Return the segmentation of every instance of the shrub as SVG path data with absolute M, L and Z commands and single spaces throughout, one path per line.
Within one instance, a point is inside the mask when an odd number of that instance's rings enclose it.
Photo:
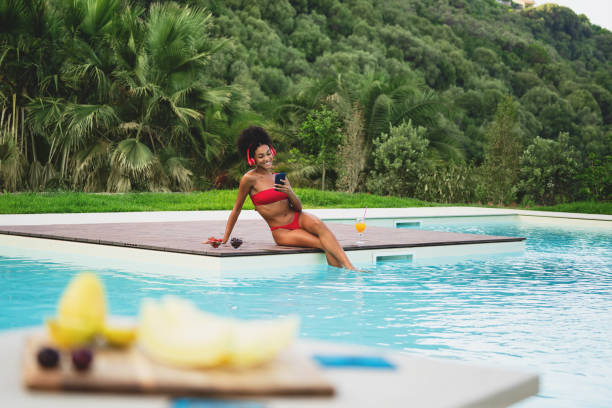
M 425 173 L 429 165 L 429 161 L 425 159 L 425 153 L 429 142 L 424 136 L 426 129 L 422 127 L 413 127 L 411 122 L 402 122 L 398 127 L 391 126 L 389 134 L 383 133 L 373 141 L 374 147 L 372 154 L 374 163 L 373 171 L 369 175 L 366 181 L 366 186 L 369 191 L 376 194 L 402 196 L 410 196 L 414 194 L 420 175 Z
M 579 193 L 581 197 L 591 200 L 612 200 L 612 156 L 607 154 L 603 159 L 596 157 L 595 153 L 589 153 L 586 165 L 578 177 L 578 179 L 582 182 Z
M 530 203 L 553 204 L 572 200 L 576 191 L 576 178 L 579 166 L 578 161 L 578 153 L 569 143 L 569 134 L 561 133 L 557 140 L 545 139 L 537 136 L 531 145 L 527 147 L 520 159 L 520 180 L 518 184 L 518 190 L 523 196 L 523 202 Z
M 421 175 L 416 191 L 416 197 L 422 200 L 444 203 L 470 203 L 476 201 L 476 188 L 480 183 L 478 169 L 472 164 L 457 163 L 451 162 L 450 163 L 440 162 L 433 168 L 431 172 Z

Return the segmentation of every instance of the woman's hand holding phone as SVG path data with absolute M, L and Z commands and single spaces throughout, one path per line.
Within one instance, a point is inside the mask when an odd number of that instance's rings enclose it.
M 281 184 L 281 181 L 285 179 L 286 177 L 286 173 L 284 172 L 278 172 L 280 173 L 275 173 L 275 182 L 274 180 L 275 185 L 277 184 Z
M 287 193 L 287 194 L 292 191 L 292 189 L 290 184 L 287 178 L 285 173 L 277 173 L 275 176 L 275 182 L 274 186 L 275 190 Z

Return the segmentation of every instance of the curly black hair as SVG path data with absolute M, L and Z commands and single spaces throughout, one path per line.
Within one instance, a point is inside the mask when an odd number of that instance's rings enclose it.
M 237 147 L 239 154 L 245 157 L 247 156 L 247 148 L 249 151 L 250 157 L 254 157 L 256 148 L 262 145 L 267 145 L 271 146 L 272 142 L 270 137 L 266 130 L 261 127 L 252 125 L 242 131 L 237 140 Z

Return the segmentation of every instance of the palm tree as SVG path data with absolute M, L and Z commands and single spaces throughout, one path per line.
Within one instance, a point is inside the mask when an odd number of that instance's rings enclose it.
M 204 168 L 198 163 L 210 161 L 222 154 L 228 141 L 228 133 L 233 117 L 246 108 L 239 103 L 240 91 L 231 87 L 211 87 L 206 76 L 206 65 L 224 43 L 209 36 L 211 16 L 201 9 L 169 3 L 151 5 L 147 16 L 142 8 L 125 6 L 118 0 L 75 0 L 60 5 L 67 37 L 64 44 L 66 58 L 60 72 L 60 91 L 33 98 L 29 106 L 32 128 L 39 134 L 48 134 L 49 146 L 48 162 L 56 163 L 61 179 L 70 179 L 74 187 L 87 190 L 128 191 L 134 188 L 154 190 L 180 189 L 189 190 L 192 186 L 192 168 Z
M 132 101 L 126 108 L 125 119 L 121 127 L 134 138 L 131 146 L 141 153 L 138 157 L 164 174 L 184 189 L 189 187 L 186 155 L 192 159 L 207 162 L 213 161 L 223 152 L 227 139 L 228 122 L 238 109 L 234 106 L 241 93 L 233 87 L 209 87 L 205 74 L 207 65 L 214 54 L 224 45 L 224 41 L 213 40 L 209 34 L 211 15 L 200 9 L 179 6 L 175 3 L 153 4 L 149 11 L 149 17 L 142 27 L 141 42 L 130 45 L 130 41 L 114 44 L 117 54 L 123 56 L 115 73 L 122 88 Z M 123 171 L 140 171 L 136 162 L 122 160 Z M 118 152 L 116 157 L 129 157 Z M 152 150 L 156 158 L 146 152 Z M 164 152 L 161 156 L 157 156 L 157 151 Z M 136 37 L 130 33 L 130 40 Z M 128 46 L 122 49 L 123 44 Z
M 14 102 L 12 112 L 8 112 L 5 108 L 0 111 L 0 180 L 5 189 L 12 191 L 17 190 L 23 176 L 24 160 L 24 156 L 22 152 L 23 132 L 23 120 L 19 121 L 23 116 L 23 109 L 18 110 Z M 17 100 L 14 94 L 13 101 Z
M 11 152 L 10 157 L 5 155 L 2 161 L 2 171 L 4 175 L 4 187 L 12 190 L 23 188 L 24 179 L 29 180 L 30 188 L 36 188 L 54 173 L 39 162 L 39 158 L 46 149 L 44 139 L 31 132 L 30 127 L 26 125 L 26 107 L 30 98 L 36 96 L 40 86 L 47 87 L 53 83 L 53 71 L 61 58 L 56 52 L 61 35 L 61 29 L 56 15 L 45 0 L 0 0 L 0 111 L 2 111 L 3 123 L 0 127 L 0 136 L 2 148 L 5 153 Z

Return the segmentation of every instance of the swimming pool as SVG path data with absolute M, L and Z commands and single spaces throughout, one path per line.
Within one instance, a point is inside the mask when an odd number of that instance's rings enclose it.
M 111 313 L 136 315 L 141 298 L 174 294 L 189 298 L 208 311 L 243 318 L 262 318 L 296 313 L 302 317 L 301 336 L 397 349 L 407 353 L 454 359 L 531 370 L 541 374 L 542 388 L 540 395 L 519 405 L 523 407 L 605 407 L 612 401 L 612 346 L 612 229 L 605 222 L 588 225 L 566 221 L 542 222 L 534 217 L 512 217 L 482 218 L 428 219 L 420 224 L 421 228 L 450 231 L 527 237 L 525 253 L 493 255 L 447 261 L 441 258 L 434 263 L 384 263 L 368 269 L 373 273 L 356 273 L 322 266 L 285 269 L 249 267 L 249 274 L 196 275 L 192 273 L 169 276 L 145 268 L 95 267 L 107 287 Z M 0 330 L 40 324 L 43 318 L 55 314 L 55 303 L 72 275 L 83 269 L 55 261 L 17 256 L 6 247 L 0 253 Z

